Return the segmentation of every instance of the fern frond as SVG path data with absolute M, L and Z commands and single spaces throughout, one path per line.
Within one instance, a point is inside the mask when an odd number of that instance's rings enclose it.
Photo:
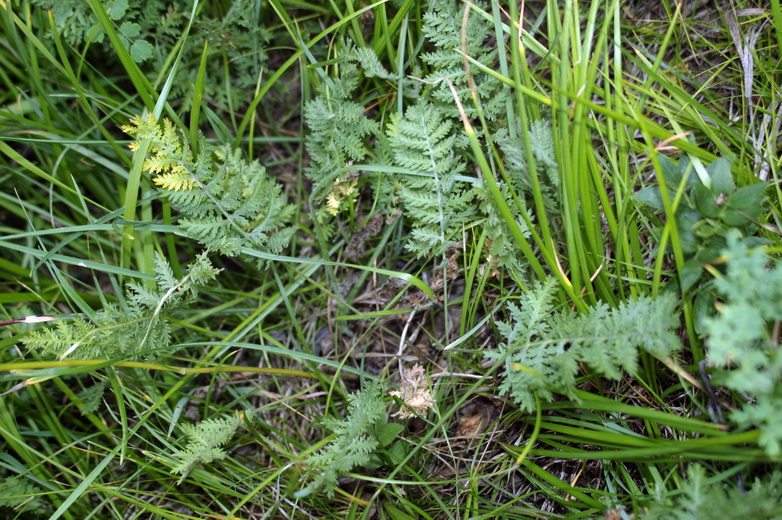
M 187 170 L 181 169 L 177 169 L 157 176 L 153 179 L 154 183 L 162 189 L 171 191 L 190 190 L 196 187 L 196 181 Z
M 752 518 L 778 518 L 782 511 L 782 472 L 776 470 L 761 478 L 756 479 L 749 490 L 745 491 L 734 486 L 720 483 L 708 485 L 704 468 L 698 464 L 691 464 L 687 470 L 687 479 L 683 480 L 682 489 L 677 489 L 674 497 L 662 495 L 657 498 L 657 503 L 651 506 L 643 517 L 644 520 L 700 520 L 714 518 L 729 520 L 742 520 Z
M 507 223 L 500 213 L 496 206 L 493 198 L 486 188 L 482 186 L 477 188 L 478 198 L 482 203 L 480 207 L 486 215 L 486 220 L 484 227 L 487 233 L 489 254 L 487 260 L 491 264 L 506 268 L 518 275 L 522 275 L 528 267 L 528 263 L 521 252 L 511 233 Z M 498 187 L 518 226 L 524 236 L 530 238 L 530 233 L 525 220 L 521 216 L 506 183 L 499 182 Z M 529 215 L 530 220 L 534 219 L 533 215 Z
M 529 235 L 527 221 L 534 221 L 534 213 L 527 211 L 525 201 L 535 197 L 531 179 L 532 173 L 537 176 L 539 192 L 542 197 L 545 210 L 552 221 L 562 214 L 558 193 L 559 180 L 558 165 L 553 146 L 553 137 L 548 123 L 539 120 L 531 123 L 529 131 L 530 142 L 536 162 L 536 172 L 530 172 L 525 159 L 525 148 L 520 137 L 511 137 L 507 129 L 503 128 L 494 133 L 493 139 L 503 153 L 505 168 L 508 175 L 507 182 L 499 183 L 500 191 L 518 226 L 524 235 Z M 487 216 L 487 235 L 489 239 L 489 253 L 499 266 L 521 273 L 527 268 L 527 262 L 520 253 L 518 246 L 512 239 L 508 225 L 499 213 L 491 196 L 483 190 L 482 197 L 487 203 L 481 206 Z M 527 212 L 526 219 L 521 212 Z
M 542 120 L 536 120 L 531 123 L 529 132 L 530 144 L 536 160 L 546 174 L 546 178 L 554 191 L 559 186 L 558 165 L 556 158 L 552 133 L 550 123 Z
M 530 143 L 537 165 L 536 174 L 538 178 L 540 190 L 546 210 L 554 215 L 561 213 L 558 200 L 558 192 L 559 180 L 558 165 L 553 146 L 553 136 L 548 122 L 538 120 L 532 122 L 529 129 Z M 530 172 L 524 158 L 524 147 L 520 137 L 511 137 L 506 129 L 499 129 L 493 137 L 504 155 L 505 164 L 513 189 L 520 193 L 532 196 L 533 191 Z
M 471 203 L 474 196 L 473 190 L 456 183 L 455 176 L 464 171 L 466 164 L 457 151 L 457 135 L 452 123 L 426 102 L 420 102 L 408 108 L 404 116 L 395 115 L 388 126 L 387 135 L 396 163 L 411 170 L 413 174 L 403 177 L 400 196 L 413 226 L 408 248 L 418 256 L 442 253 L 451 243 L 451 236 L 460 232 L 475 214 L 475 209 Z
M 178 282 L 171 267 L 165 257 L 160 254 L 156 254 L 154 261 L 154 269 L 156 280 L 158 287 L 177 287 Z M 205 255 L 202 253 L 198 258 L 203 259 Z
M 374 433 L 376 425 L 386 419 L 386 406 L 383 400 L 384 390 L 378 382 L 372 382 L 350 397 L 347 416 L 344 420 L 324 418 L 321 423 L 336 434 L 336 438 L 323 449 L 307 458 L 306 462 L 311 466 L 323 469 L 305 489 L 300 492 L 301 497 L 325 486 L 329 486 L 326 492 L 328 496 L 333 496 L 332 486 L 336 485 L 338 476 L 348 472 L 357 466 L 368 464 L 370 455 L 378 448 L 379 443 Z
M 43 491 L 29 482 L 25 477 L 13 477 L 3 480 L 0 484 L 0 514 L 6 508 L 12 508 L 16 513 L 7 518 L 25 518 L 43 516 L 51 513 L 47 505 L 41 498 Z
M 33 0 L 32 5 L 45 9 L 51 10 L 55 24 L 61 37 L 71 45 L 77 46 L 88 39 L 96 43 L 102 43 L 105 38 L 105 32 L 90 8 L 89 4 L 79 0 Z M 127 3 L 120 0 L 114 0 L 106 3 L 107 13 L 114 21 L 123 17 L 127 9 Z
M 431 8 L 424 17 L 423 33 L 428 41 L 433 44 L 433 50 L 422 55 L 422 60 L 433 69 L 426 77 L 426 81 L 437 81 L 446 75 L 454 86 L 460 99 L 471 99 L 472 93 L 469 88 L 463 58 L 460 52 L 462 48 L 462 25 L 463 13 L 461 7 L 447 0 L 437 0 L 431 3 Z M 494 70 L 497 60 L 497 46 L 484 44 L 493 34 L 491 23 L 480 17 L 473 15 L 469 17 L 466 29 L 467 55 L 489 68 Z M 480 71 L 472 70 L 473 83 L 487 119 L 492 120 L 505 117 L 505 105 L 508 95 L 498 80 Z M 437 102 L 437 109 L 446 112 L 454 117 L 458 115 L 451 90 L 445 82 L 441 82 L 433 89 L 432 96 Z M 468 105 L 464 108 L 468 116 L 472 117 L 475 113 L 475 108 Z
M 126 296 L 127 307 L 109 306 L 96 313 L 92 322 L 79 318 L 58 320 L 55 326 L 33 331 L 22 340 L 29 348 L 36 349 L 62 357 L 74 356 L 84 359 L 112 359 L 137 355 L 142 351 L 157 351 L 167 348 L 170 344 L 169 315 L 191 302 L 198 292 L 195 284 L 203 284 L 213 280 L 219 270 L 214 269 L 205 254 L 200 255 L 182 280 L 176 280 L 165 258 L 158 254 L 155 261 L 157 278 L 157 289 L 151 289 L 130 282 Z
M 78 317 L 70 320 L 60 320 L 52 327 L 45 327 L 31 332 L 23 339 L 23 343 L 29 348 L 38 350 L 45 353 L 61 355 L 78 350 L 80 356 L 88 359 L 103 354 L 108 358 L 113 358 L 119 345 L 106 339 L 101 325 L 108 327 L 113 326 L 113 320 L 107 323 L 109 317 L 113 315 L 113 309 L 108 308 L 98 314 L 95 324 L 88 322 Z
M 374 77 L 391 80 L 396 79 L 394 75 L 388 72 L 382 64 L 374 51 L 371 47 L 358 47 L 344 38 L 340 43 L 339 58 L 345 62 L 353 63 L 357 63 L 363 71 L 365 76 L 370 78 Z
M 504 359 L 506 378 L 501 386 L 501 391 L 511 394 L 515 402 L 528 411 L 534 411 L 535 395 L 546 402 L 552 400 L 555 394 L 563 394 L 575 400 L 576 379 L 579 363 L 586 364 L 601 376 L 614 379 L 620 378 L 623 371 L 632 374 L 636 371 L 639 348 L 660 358 L 681 347 L 678 337 L 674 332 L 678 324 L 675 312 L 675 299 L 667 295 L 654 299 L 642 297 L 636 301 L 626 302 L 615 310 L 601 303 L 582 316 L 563 312 L 555 313 L 552 308 L 554 283 L 549 281 L 545 286 L 537 285 L 522 298 L 519 306 L 509 304 L 513 323 L 497 325 L 505 339 L 498 351 L 487 353 L 486 357 L 497 360 Z
M 237 255 L 243 246 L 267 253 L 279 253 L 287 244 L 294 230 L 288 226 L 295 212 L 294 206 L 287 204 L 280 185 L 267 177 L 265 170 L 258 162 L 246 162 L 239 151 L 226 146 L 214 148 L 201 139 L 198 157 L 194 157 L 185 136 L 178 134 L 172 123 L 165 119 L 161 127 L 152 115 L 144 119 L 136 117 L 123 130 L 140 140 L 149 140 L 151 155 L 144 163 L 144 170 L 154 174 L 153 180 L 184 216 L 178 225 L 184 234 L 198 241 L 207 248 L 229 255 Z
M 172 469 L 173 473 L 181 475 L 178 484 L 182 483 L 194 465 L 198 463 L 207 464 L 224 458 L 228 455 L 221 447 L 229 442 L 242 422 L 241 415 L 224 418 L 212 418 L 204 420 L 196 426 L 186 424 L 181 426 L 189 440 L 184 449 L 174 451 L 173 456 L 176 462 Z
M 733 414 L 733 420 L 739 424 L 756 426 L 760 431 L 759 442 L 770 456 L 778 456 L 782 451 L 782 355 L 771 339 L 768 323 L 782 321 L 782 265 L 777 261 L 769 265 L 770 259 L 761 248 L 749 249 L 737 230 L 731 230 L 727 236 L 727 248 L 722 251 L 722 257 L 728 260 L 726 274 L 714 280 L 714 286 L 723 299 L 718 315 L 704 319 L 704 327 L 707 337 L 707 359 L 711 365 L 723 370 L 718 373 L 718 380 L 732 390 L 754 398 Z
M 80 413 L 85 416 L 95 412 L 98 408 L 103 397 L 108 382 L 104 380 L 82 390 L 78 395 L 82 401 L 83 405 L 80 410 Z
M 310 164 L 306 170 L 306 174 L 313 182 L 313 195 L 316 200 L 321 200 L 326 197 L 328 192 L 322 189 L 324 184 L 328 185 L 338 176 L 338 172 L 354 161 L 358 162 L 367 157 L 369 151 L 367 145 L 368 139 L 379 132 L 379 125 L 366 117 L 364 107 L 348 98 L 355 87 L 355 79 L 344 77 L 333 81 L 333 88 L 324 83 L 318 90 L 318 96 L 306 104 L 303 113 L 310 132 L 306 140 L 307 149 L 310 156 Z
M 208 81 L 204 83 L 204 98 L 214 100 L 216 106 L 229 107 L 240 107 L 253 97 L 258 75 L 267 59 L 266 45 L 272 33 L 263 26 L 256 0 L 235 0 L 222 6 L 206 6 L 200 9 L 188 38 L 183 43 L 181 36 L 190 19 L 190 5 L 185 1 L 155 0 L 134 3 L 127 0 L 102 0 L 101 4 L 109 18 L 116 23 L 120 41 L 135 62 L 146 66 L 140 66 L 152 82 L 165 65 L 165 59 L 173 52 L 181 52 L 185 63 L 197 62 L 206 45 L 209 54 L 206 64 L 206 78 L 231 77 L 231 88 L 225 88 L 223 81 Z M 110 50 L 112 44 L 105 36 L 105 32 L 88 3 L 81 0 L 33 0 L 33 8 L 45 17 L 47 10 L 52 12 L 57 33 L 73 47 L 81 47 L 86 40 L 101 47 L 105 51 Z M 193 97 L 192 86 L 197 79 L 198 67 L 181 67 L 178 72 L 178 80 L 171 85 L 170 98 L 180 101 L 183 113 L 190 110 Z M 109 60 L 116 59 L 116 52 L 101 52 L 101 59 Z M 116 64 L 108 62 L 108 68 Z

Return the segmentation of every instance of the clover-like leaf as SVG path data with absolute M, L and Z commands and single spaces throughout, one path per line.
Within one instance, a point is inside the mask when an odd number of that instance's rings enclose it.
M 130 49 L 130 53 L 132 58 L 135 62 L 140 63 L 152 57 L 152 53 L 153 47 L 150 43 L 145 40 L 136 40 L 133 44 Z

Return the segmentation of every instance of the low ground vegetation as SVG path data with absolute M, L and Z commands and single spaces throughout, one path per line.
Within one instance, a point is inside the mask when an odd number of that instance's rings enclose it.
M 782 518 L 782 357 L 779 350 L 782 297 L 780 186 L 782 13 L 780 4 L 669 2 L 476 2 L 391 0 L 377 3 L 235 0 L 211 1 L 0 1 L 0 129 L 1 223 L 0 516 L 10 518 L 261 518 L 449 519 L 528 518 L 687 519 Z

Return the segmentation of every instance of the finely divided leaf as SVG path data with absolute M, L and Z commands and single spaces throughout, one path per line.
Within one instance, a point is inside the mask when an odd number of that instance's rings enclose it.
M 413 229 L 408 248 L 419 256 L 443 253 L 475 215 L 475 209 L 472 204 L 474 194 L 470 187 L 456 181 L 455 176 L 463 172 L 467 165 L 458 153 L 457 135 L 450 120 L 446 119 L 429 103 L 421 102 L 408 108 L 404 116 L 395 115 L 388 126 L 387 135 L 396 163 L 410 170 L 410 174 L 403 177 L 400 193 L 407 215 L 412 221 Z
M 225 458 L 227 454 L 221 447 L 229 442 L 241 423 L 241 417 L 237 415 L 229 418 L 211 418 L 203 421 L 196 426 L 186 424 L 182 427 L 189 441 L 184 449 L 177 450 L 172 454 L 177 461 L 176 465 L 172 468 L 172 472 L 182 475 L 178 482 L 180 485 L 196 463 L 208 463 Z
M 328 418 L 322 420 L 322 424 L 336 434 L 336 438 L 323 449 L 307 458 L 306 463 L 313 467 L 323 468 L 309 485 L 298 493 L 302 497 L 324 486 L 329 486 L 326 492 L 328 496 L 334 495 L 331 486 L 336 485 L 338 476 L 351 471 L 354 467 L 368 464 L 370 455 L 381 445 L 375 435 L 376 425 L 386 418 L 386 408 L 383 398 L 383 387 L 376 381 L 365 386 L 362 390 L 351 396 L 347 416 L 344 420 Z
M 681 347 L 675 331 L 678 326 L 675 311 L 675 299 L 669 295 L 656 298 L 642 297 L 636 301 L 626 302 L 614 310 L 600 303 L 585 314 L 579 315 L 563 311 L 553 312 L 553 281 L 542 285 L 536 284 L 521 298 L 518 306 L 509 304 L 512 323 L 497 326 L 505 339 L 498 351 L 487 353 L 486 357 L 497 360 L 504 359 L 505 375 L 501 390 L 509 394 L 524 410 L 534 411 L 535 395 L 545 401 L 554 400 L 554 394 L 563 394 L 574 400 L 579 363 L 587 365 L 599 375 L 612 379 L 619 379 L 623 372 L 632 374 L 636 371 L 639 348 L 660 358 Z
M 137 116 L 122 130 L 138 139 L 151 141 L 150 156 L 144 163 L 144 170 L 153 174 L 153 180 L 183 216 L 178 225 L 184 234 L 198 241 L 205 247 L 229 255 L 238 255 L 242 246 L 266 253 L 278 254 L 286 246 L 295 229 L 290 224 L 296 209 L 286 202 L 281 186 L 266 175 L 266 171 L 257 161 L 249 162 L 243 159 L 240 151 L 227 146 L 213 147 L 200 139 L 198 156 L 194 157 L 187 139 L 166 119 L 162 126 L 150 115 L 144 120 Z

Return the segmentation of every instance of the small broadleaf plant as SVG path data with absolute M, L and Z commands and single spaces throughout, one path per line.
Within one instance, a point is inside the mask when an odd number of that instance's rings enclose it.
M 676 224 L 678 229 L 679 243 L 686 259 L 681 271 L 680 286 L 685 291 L 697 286 L 697 282 L 703 278 L 707 265 L 715 261 L 726 246 L 727 234 L 732 230 L 742 231 L 743 240 L 751 247 L 765 243 L 763 238 L 756 236 L 757 222 L 764 210 L 765 192 L 768 186 L 766 182 L 758 182 L 737 188 L 731 176 L 731 159 L 721 158 L 714 161 L 705 168 L 705 174 L 702 178 L 686 156 L 677 163 L 664 156 L 658 156 L 659 162 L 670 202 L 675 200 L 677 191 L 682 187 L 684 194 L 676 211 Z M 665 211 L 661 186 L 651 186 L 634 193 L 635 200 L 661 214 Z M 663 222 L 654 232 L 660 234 L 664 226 Z
M 150 155 L 143 164 L 144 171 L 150 173 L 154 182 L 170 201 L 183 215 L 178 224 L 183 234 L 198 241 L 207 248 L 228 255 L 236 255 L 245 247 L 261 253 L 279 253 L 286 247 L 295 229 L 290 224 L 295 212 L 294 205 L 287 204 L 280 185 L 266 175 L 265 169 L 257 162 L 248 162 L 241 157 L 241 152 L 224 146 L 214 148 L 201 138 L 196 155 L 185 137 L 166 119 L 161 126 L 153 115 L 143 118 L 138 116 L 122 129 L 138 140 L 130 145 L 132 151 L 138 151 L 142 141 L 150 142 Z

